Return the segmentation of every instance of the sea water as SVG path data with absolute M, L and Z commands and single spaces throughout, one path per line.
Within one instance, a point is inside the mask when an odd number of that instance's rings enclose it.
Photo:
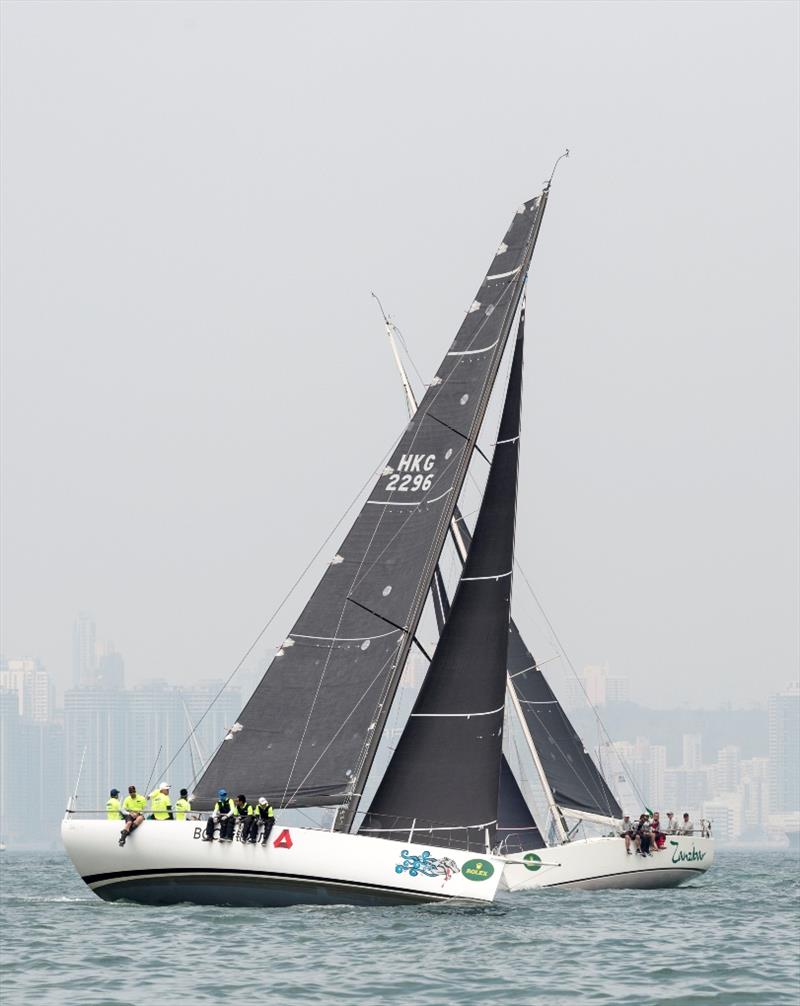
M 483 907 L 444 905 L 385 908 L 313 907 L 278 909 L 207 908 L 189 905 L 157 909 L 124 902 L 105 903 L 88 891 L 63 853 L 0 853 L 2 877 L 2 976 L 0 1000 L 4 1004 L 171 1004 L 176 1003 L 347 1004 L 583 1004 L 797 1006 L 800 1002 L 798 857 L 792 851 L 721 850 L 710 873 L 676 890 L 599 892 L 544 891 L 501 896 L 494 905 Z

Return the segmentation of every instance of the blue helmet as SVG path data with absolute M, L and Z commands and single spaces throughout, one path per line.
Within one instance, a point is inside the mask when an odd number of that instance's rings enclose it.
M 227 799 L 228 795 L 226 790 L 224 789 L 219 789 L 218 792 L 218 797 L 220 800 Z

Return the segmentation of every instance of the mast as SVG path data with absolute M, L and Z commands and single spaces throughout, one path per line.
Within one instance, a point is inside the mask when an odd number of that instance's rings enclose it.
M 466 358 L 473 368 L 482 355 L 491 352 L 488 375 L 482 386 L 480 399 L 469 432 L 460 432 L 464 440 L 450 492 L 449 506 L 443 511 L 424 571 L 419 580 L 408 624 L 409 629 L 401 640 L 390 686 L 379 710 L 372 736 L 367 742 L 362 761 L 352 787 L 350 799 L 342 808 L 337 819 L 337 830 L 350 831 L 357 813 L 363 788 L 373 764 L 399 682 L 446 538 L 489 402 L 510 329 L 520 301 L 546 206 L 548 191 L 546 187 L 540 195 L 520 206 L 487 274 L 460 330 L 470 333 L 473 329 L 468 320 L 470 315 L 481 313 L 490 321 L 502 301 L 506 301 L 496 340 L 490 344 L 474 337 L 460 342 L 458 335 L 448 356 L 456 356 L 456 362 L 453 366 L 447 360 L 440 367 L 418 410 L 410 420 L 410 427 L 414 426 L 420 413 L 431 416 L 430 407 L 425 412 L 425 404 L 431 394 L 452 376 L 459 364 Z M 529 213 L 534 215 L 520 242 L 518 217 L 527 218 Z M 461 406 L 468 405 L 469 392 L 457 398 Z M 444 418 L 434 415 L 435 421 L 449 425 Z M 481 322 L 478 331 L 490 327 Z M 516 254 L 508 258 L 517 243 Z
M 524 321 L 521 316 L 498 438 L 470 550 L 433 658 L 411 714 L 359 831 L 401 841 L 413 832 L 429 834 L 444 832 L 450 846 L 483 851 L 494 844 L 497 824 L 505 707 L 505 690 L 516 512 Z

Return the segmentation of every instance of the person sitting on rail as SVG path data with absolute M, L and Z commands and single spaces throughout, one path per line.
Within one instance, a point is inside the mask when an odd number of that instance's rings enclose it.
M 667 818 L 666 833 L 671 835 L 676 834 L 677 830 L 677 823 L 674 816 L 674 812 L 667 812 Z
M 694 833 L 694 828 L 693 824 L 687 811 L 683 815 L 683 819 L 678 830 L 679 834 L 683 835 L 692 836 Z
M 123 802 L 122 806 L 125 822 L 118 845 L 123 847 L 131 833 L 144 821 L 144 811 L 147 801 L 145 796 L 137 793 L 135 785 L 129 785 L 128 790 L 128 795 Z
M 651 826 L 653 835 L 653 849 L 656 851 L 663 849 L 666 843 L 666 835 L 662 829 L 659 813 L 657 810 L 653 815 Z
M 275 820 L 273 808 L 267 799 L 263 796 L 259 798 L 258 803 L 254 809 L 255 813 L 254 819 L 255 823 L 255 828 L 252 833 L 251 841 L 256 842 L 259 821 L 263 826 L 261 841 L 262 846 L 266 845 Z
M 631 848 L 631 844 L 635 837 L 635 827 L 633 823 L 630 819 L 629 815 L 625 815 L 622 822 L 620 836 L 624 838 L 626 851 L 628 855 L 632 855 Z
M 204 841 L 213 841 L 215 826 L 220 825 L 219 841 L 224 842 L 232 842 L 235 823 L 238 816 L 235 802 L 229 798 L 226 789 L 219 789 L 218 794 L 218 799 L 214 806 L 213 814 L 209 817 L 203 838 Z
M 651 824 L 646 814 L 642 812 L 636 830 L 637 854 L 644 856 L 653 855 L 650 851 L 652 836 Z

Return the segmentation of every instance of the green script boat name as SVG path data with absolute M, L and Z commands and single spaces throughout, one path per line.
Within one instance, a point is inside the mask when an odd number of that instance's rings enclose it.
M 677 864 L 681 862 L 702 861 L 705 857 L 706 853 L 697 850 L 693 844 L 690 852 L 682 852 L 677 841 L 671 840 L 670 843 L 674 848 L 672 859 L 673 863 Z

